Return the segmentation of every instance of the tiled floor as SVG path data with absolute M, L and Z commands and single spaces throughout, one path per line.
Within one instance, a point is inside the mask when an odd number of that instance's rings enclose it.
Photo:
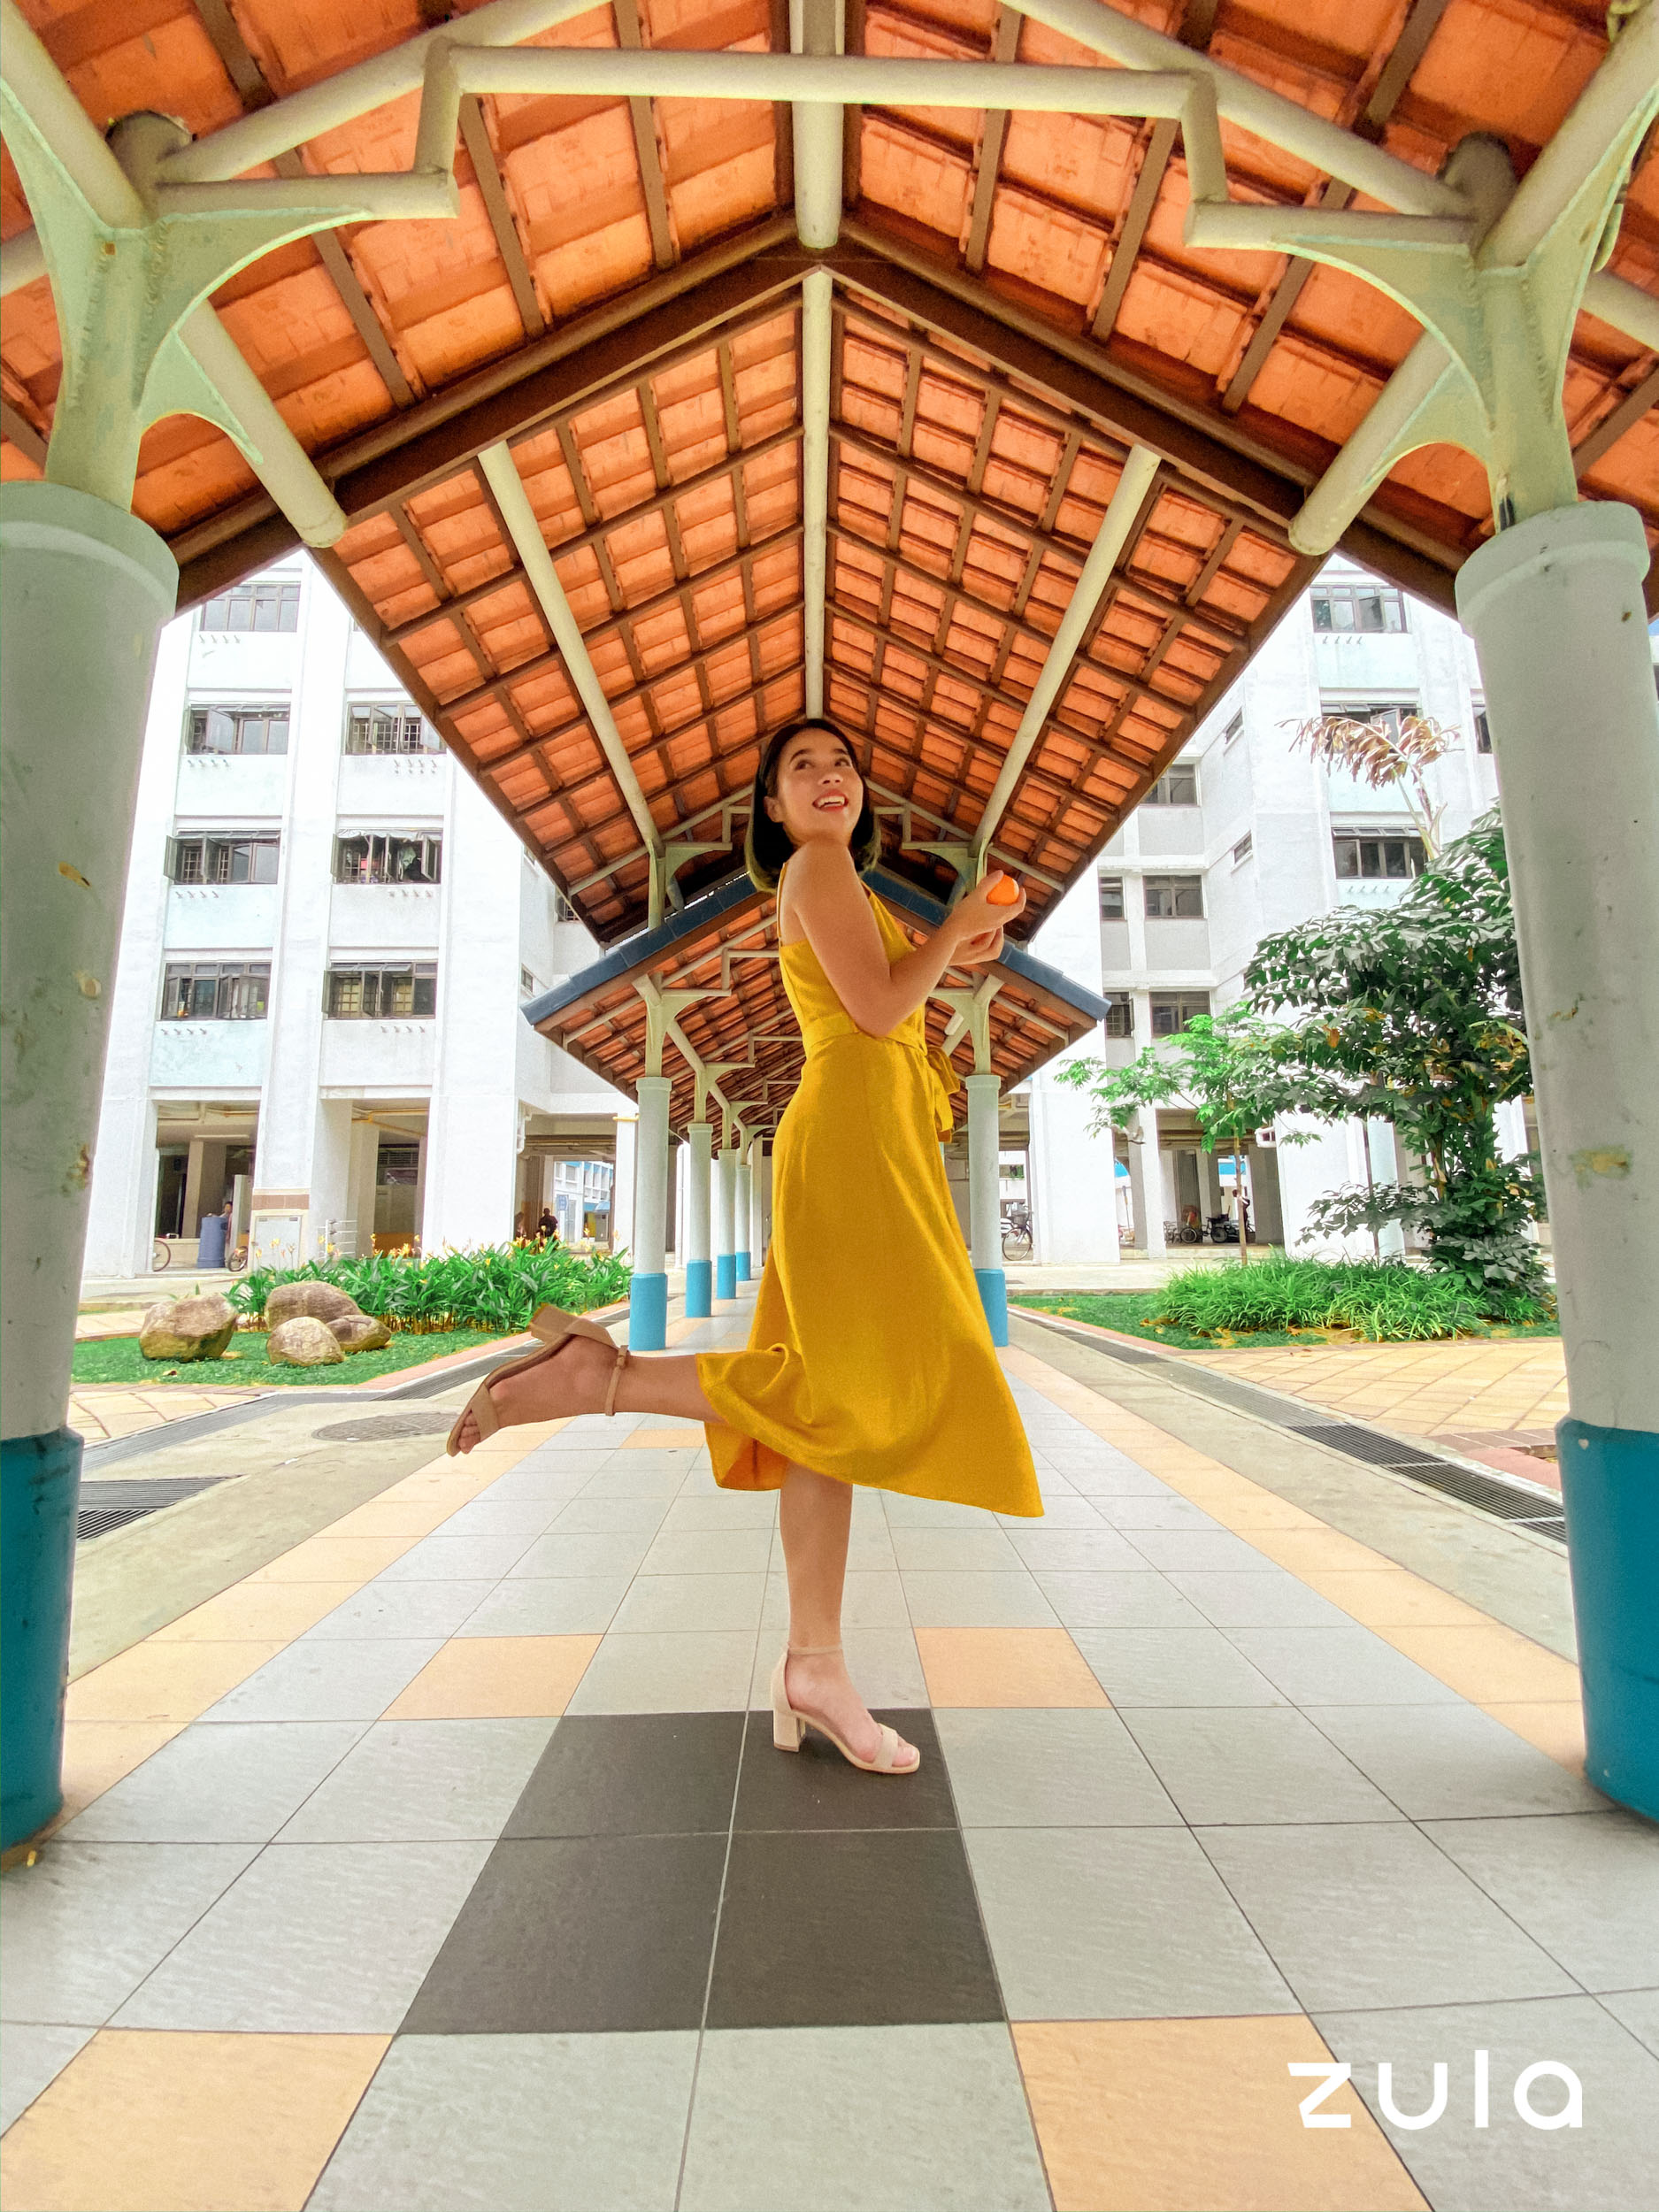
M 261 1394 L 257 1389 L 168 1386 L 145 1389 L 121 1385 L 86 1385 L 72 1392 L 66 1421 L 87 1443 L 94 1444 L 131 1435 L 190 1416 L 255 1399 Z
M 1559 1337 L 1383 1345 L 1353 1344 L 1185 1354 L 1184 1357 L 1399 1433 L 1464 1440 L 1483 1436 L 1497 1446 L 1512 1438 L 1527 1443 L 1552 1440 L 1555 1423 L 1568 1413 L 1563 1349 Z M 1539 1463 L 1520 1471 L 1542 1480 Z
M 652 1418 L 510 1432 L 465 1463 L 439 1461 L 73 1686 L 69 1817 L 4 1887 L 4 2195 L 9 2212 L 308 2206 L 329 2212 L 816 2212 L 1282 2207 L 1610 2212 L 1649 2205 L 1659 2158 L 1659 1837 L 1601 1799 L 1573 1769 L 1571 1666 L 1027 1355 L 1009 1354 L 1049 1511 L 1035 1525 L 875 1493 L 856 1496 L 845 1642 L 866 1694 L 924 1752 L 914 1779 L 857 1775 L 815 1737 L 795 1759 L 772 1751 L 764 1700 L 787 1617 L 773 1498 L 718 1493 L 696 1431 Z M 1582 2126 L 1528 2125 L 1512 2091 L 1539 2061 L 1579 2078 Z M 1332 2061 L 1353 2069 L 1306 2127 L 1300 2108 Z M 1548 2118 L 1566 2092 L 1548 2072 L 1521 2099 Z M 733 1310 L 687 1343 L 740 1338 Z M 1446 2113 L 1425 2126 L 1439 2064 L 1448 2069 Z M 1476 2054 L 1487 2054 L 1487 2115 L 1476 2119 Z

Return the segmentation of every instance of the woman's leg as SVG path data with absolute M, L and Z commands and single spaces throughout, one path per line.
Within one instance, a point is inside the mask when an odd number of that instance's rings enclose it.
M 858 1757 L 873 1760 L 879 1747 L 879 1729 L 851 1681 L 840 1650 L 842 1601 L 852 1504 L 852 1486 L 793 1463 L 787 1470 L 780 1497 L 780 1519 L 790 1598 L 790 1647 L 836 1647 L 811 1656 L 791 1656 L 787 1663 L 786 1694 L 795 1709 L 824 1719 Z M 897 1762 L 902 1767 L 918 1763 L 902 1739 Z
M 553 1357 L 490 1386 L 498 1419 L 503 1425 L 550 1420 L 602 1410 L 614 1366 L 614 1356 L 594 1339 L 577 1336 L 566 1340 Z M 720 1418 L 703 1394 L 697 1378 L 696 1355 L 654 1355 L 632 1357 L 620 1374 L 614 1404 L 618 1411 L 659 1413 L 702 1422 L 717 1422 Z M 464 1455 L 479 1440 L 475 1425 L 469 1417 L 463 1430 L 458 1448 Z

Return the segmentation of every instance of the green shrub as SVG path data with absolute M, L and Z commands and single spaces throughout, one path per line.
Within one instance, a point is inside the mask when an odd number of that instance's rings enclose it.
M 382 1253 L 306 1264 L 297 1269 L 257 1271 L 232 1285 L 227 1294 L 247 1323 L 259 1320 L 271 1291 L 281 1282 L 326 1280 L 352 1296 L 363 1311 L 381 1318 L 392 1330 L 430 1334 L 469 1327 L 512 1333 L 522 1330 L 537 1307 L 548 1302 L 576 1313 L 612 1303 L 626 1295 L 632 1271 L 621 1256 L 573 1254 L 565 1248 L 514 1245 L 416 1258 Z
M 1512 1293 L 1483 1299 L 1461 1278 L 1447 1272 L 1431 1273 L 1400 1261 L 1337 1263 L 1295 1259 L 1276 1255 L 1246 1269 L 1191 1268 L 1171 1279 L 1150 1308 L 1150 1322 L 1206 1336 L 1293 1329 L 1348 1328 L 1371 1341 L 1418 1340 L 1482 1333 L 1488 1321 L 1535 1322 L 1548 1318 L 1549 1308 L 1542 1302 L 1528 1302 L 1528 1311 L 1517 1311 Z

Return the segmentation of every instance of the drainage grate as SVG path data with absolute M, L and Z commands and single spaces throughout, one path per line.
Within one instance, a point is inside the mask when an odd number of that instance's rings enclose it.
M 1412 1452 L 1411 1447 L 1379 1432 L 1351 1424 L 1290 1424 L 1291 1431 L 1352 1457 L 1402 1475 L 1417 1484 L 1469 1504 L 1506 1522 L 1534 1529 L 1538 1532 L 1564 1544 L 1566 1531 L 1563 1508 L 1551 1500 L 1502 1480 L 1458 1467 L 1444 1460 Z
M 365 1442 L 447 1433 L 454 1422 L 451 1415 L 409 1411 L 371 1417 L 331 1424 L 311 1432 L 315 1440 L 347 1442 Z
M 77 1522 L 77 1541 L 88 1540 L 122 1527 L 217 1485 L 227 1477 L 179 1477 L 102 1481 L 83 1479 L 80 1486 Z

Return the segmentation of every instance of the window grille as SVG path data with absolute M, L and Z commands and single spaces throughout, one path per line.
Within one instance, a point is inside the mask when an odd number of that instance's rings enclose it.
M 207 601 L 201 609 L 200 628 L 205 633 L 296 632 L 300 588 L 298 579 L 267 577 L 251 579 Z
M 1408 626 L 1402 593 L 1393 588 L 1364 580 L 1317 584 L 1310 593 L 1313 623 L 1316 633 L 1403 633 Z
M 1147 794 L 1145 803 L 1163 805 L 1194 805 L 1198 803 L 1198 780 L 1196 764 L 1178 762 L 1156 780 Z
M 407 963 L 395 965 L 330 969 L 326 979 L 326 1009 L 329 1019 L 382 1019 L 432 1018 L 435 1013 L 436 963 Z
M 580 918 L 572 902 L 565 894 L 555 887 L 553 894 L 554 918 L 557 923 L 576 923 Z
M 377 1155 L 376 1182 L 382 1186 L 403 1185 L 414 1186 L 419 1181 L 419 1144 L 401 1145 L 388 1145 L 381 1143 Z
M 1488 718 L 1485 705 L 1475 707 L 1473 717 L 1476 737 L 1477 751 L 1481 754 L 1491 755 L 1493 748 Z
M 345 750 L 349 754 L 371 755 L 437 753 L 442 747 L 436 731 L 412 708 L 354 705 L 349 709 Z
M 1150 999 L 1151 1030 L 1155 1039 L 1174 1036 L 1183 1031 L 1195 1016 L 1207 1016 L 1210 1011 L 1210 994 L 1202 992 L 1153 993 Z
M 280 840 L 276 837 L 242 837 L 205 833 L 200 835 L 172 837 L 167 843 L 166 875 L 173 883 L 186 885 L 242 884 L 270 884 L 277 881 Z
M 288 749 L 289 717 L 287 707 L 279 710 L 193 707 L 188 713 L 186 744 L 188 753 L 228 755 L 286 754 Z
M 1180 918 L 1203 917 L 1202 879 L 1198 876 L 1148 876 L 1144 879 L 1145 915 L 1149 918 Z
M 336 882 L 365 885 L 411 884 L 436 885 L 441 879 L 442 837 L 434 835 L 389 833 L 368 833 L 335 839 L 334 875 Z
M 1109 992 L 1104 995 L 1109 1008 L 1104 1021 L 1104 1033 L 1109 1038 L 1131 1038 L 1133 1033 L 1133 1010 L 1132 995 L 1126 992 Z
M 534 975 L 528 969 L 521 966 L 520 978 L 520 988 L 521 999 L 527 1001 L 534 998 L 537 995 L 539 987 Z
M 1407 835 L 1371 836 L 1337 833 L 1333 839 L 1337 876 L 1341 879 L 1408 879 L 1420 874 L 1426 864 L 1425 851 L 1420 838 Z
M 1121 877 L 1101 877 L 1100 881 L 1101 918 L 1104 920 L 1120 920 L 1125 918 L 1124 884 Z
M 165 974 L 161 1018 L 165 1020 L 241 1020 L 266 1018 L 270 972 L 270 962 L 211 962 L 168 963 Z
M 1253 852 L 1253 833 L 1248 833 L 1232 848 L 1232 857 L 1234 867 L 1240 866 L 1251 858 Z
M 1223 747 L 1230 747 L 1242 733 L 1244 718 L 1241 712 L 1233 715 L 1223 733 Z

